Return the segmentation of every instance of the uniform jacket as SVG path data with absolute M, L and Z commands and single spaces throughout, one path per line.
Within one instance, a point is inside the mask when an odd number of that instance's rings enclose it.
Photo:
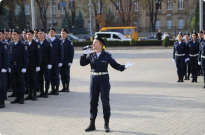
M 10 61 L 9 60 L 9 53 L 8 46 L 5 44 L 1 42 L 0 43 L 0 65 L 4 65 L 0 68 L 8 69 Z
M 123 65 L 118 64 L 112 57 L 110 53 L 103 50 L 98 58 L 97 59 L 97 55 L 96 52 L 90 53 L 89 55 L 83 54 L 85 55 L 81 56 L 80 60 L 80 64 L 81 66 L 85 66 L 89 64 L 90 64 L 91 68 L 91 72 L 108 72 L 108 65 L 109 63 L 112 67 L 113 68 L 120 71 L 124 71 L 125 70 L 125 66 Z
M 185 54 L 185 60 L 188 56 L 187 49 L 187 47 L 186 43 L 182 41 L 180 45 L 178 41 L 176 41 L 175 43 L 174 41 L 173 54 L 173 59 L 182 58 L 182 56 L 177 56 L 174 54 Z
M 66 38 L 63 44 L 64 56 L 64 63 L 69 64 L 67 63 L 72 63 L 73 62 L 74 52 L 74 47 L 72 41 L 71 41 Z
M 193 40 L 192 40 L 188 42 L 188 47 L 187 45 L 188 49 L 188 54 L 194 55 L 199 53 L 199 41 L 198 43 L 196 40 L 194 44 Z

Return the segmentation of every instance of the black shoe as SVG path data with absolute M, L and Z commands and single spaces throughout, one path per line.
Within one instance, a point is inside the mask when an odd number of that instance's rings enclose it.
M 55 89 L 54 85 L 53 87 L 52 85 L 52 89 L 51 92 L 47 95 L 54 95 Z
M 23 100 L 32 100 L 32 94 L 28 94 L 28 96 Z
M 65 92 L 70 92 L 70 90 L 69 89 L 65 89 Z
M 202 88 L 205 88 L 205 81 L 204 83 L 204 87 Z
M 178 74 L 178 81 L 176 82 L 180 82 L 181 80 L 181 78 Z
M 181 81 L 179 82 L 185 82 L 183 80 L 183 76 L 181 76 Z
M 187 77 L 187 80 L 190 80 L 189 74 Z
M 105 124 L 104 126 L 105 132 L 110 132 L 110 129 L 108 124 Z
M 18 94 L 16 94 L 16 96 L 15 100 L 10 102 L 12 104 L 19 103 L 20 99 L 20 95 Z
M 188 80 L 188 78 L 189 77 L 185 76 L 184 80 Z
M 195 81 L 195 77 L 193 75 L 192 77 L 192 81 L 190 82 L 194 82 Z
M 5 103 L 4 100 L 0 100 L 0 108 L 4 108 L 5 107 Z
M 20 94 L 20 99 L 19 104 L 24 104 L 24 94 Z
M 56 91 L 55 89 L 54 95 L 59 95 L 59 88 L 60 87 L 56 86 Z
M 95 123 L 95 119 L 91 119 L 90 121 L 90 125 L 85 129 L 85 132 L 87 132 L 91 131 L 96 130 Z
M 34 89 L 32 97 L 32 101 L 36 101 L 37 99 L 36 93 L 37 93 Z
M 13 91 L 12 94 L 7 97 L 15 97 L 15 95 Z
M 41 93 L 36 97 L 44 97 L 44 92 L 42 90 Z
M 58 92 L 65 92 L 65 91 L 64 87 L 63 89 Z
M 48 98 L 48 90 L 47 88 L 44 94 L 44 98 Z
M 197 83 L 197 75 L 195 78 L 195 82 Z

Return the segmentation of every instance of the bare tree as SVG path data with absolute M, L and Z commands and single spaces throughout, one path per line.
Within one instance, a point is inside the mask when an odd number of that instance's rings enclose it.
M 40 13 L 40 17 L 42 25 L 43 25 L 43 29 L 47 31 L 47 9 L 49 5 L 49 0 L 36 0 L 37 3 L 39 8 Z

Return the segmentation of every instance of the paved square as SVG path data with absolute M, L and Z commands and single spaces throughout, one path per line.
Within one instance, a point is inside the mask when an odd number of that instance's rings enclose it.
M 130 62 L 136 64 L 123 72 L 116 71 L 109 66 L 109 70 L 111 86 L 110 100 L 111 102 L 111 117 L 110 124 L 111 132 L 108 134 L 121 135 L 201 135 L 205 135 L 205 89 L 203 89 L 203 78 L 200 76 L 197 83 L 193 83 L 189 80 L 184 83 L 177 83 L 176 65 L 172 60 L 172 49 L 154 49 L 138 48 L 114 50 L 108 48 L 108 51 L 111 52 L 116 61 L 121 64 L 126 64 L 129 60 Z M 6 102 L 6 108 L 0 110 L 0 131 L 1 135 L 76 135 L 89 134 L 96 135 L 105 134 L 103 127 L 104 122 L 103 118 L 101 100 L 99 103 L 99 110 L 96 122 L 96 131 L 87 133 L 83 131 L 89 125 L 89 88 L 90 66 L 82 67 L 79 64 L 79 58 L 83 51 L 77 50 L 75 52 L 75 56 L 73 64 L 71 68 L 71 76 L 70 93 L 62 93 L 58 96 L 49 96 L 49 99 L 40 98 L 36 101 L 25 101 L 25 105 L 15 104 L 8 104 L 14 98 L 9 98 Z

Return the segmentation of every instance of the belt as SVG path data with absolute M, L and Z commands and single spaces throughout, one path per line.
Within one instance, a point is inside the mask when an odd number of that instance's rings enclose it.
M 108 72 L 91 72 L 92 75 L 104 75 L 108 74 Z
M 174 54 L 177 56 L 185 56 L 185 54 Z
M 194 57 L 200 55 L 198 54 L 192 54 L 194 55 L 190 54 L 189 55 L 189 56 Z
M 205 58 L 205 56 L 201 55 L 202 58 Z

